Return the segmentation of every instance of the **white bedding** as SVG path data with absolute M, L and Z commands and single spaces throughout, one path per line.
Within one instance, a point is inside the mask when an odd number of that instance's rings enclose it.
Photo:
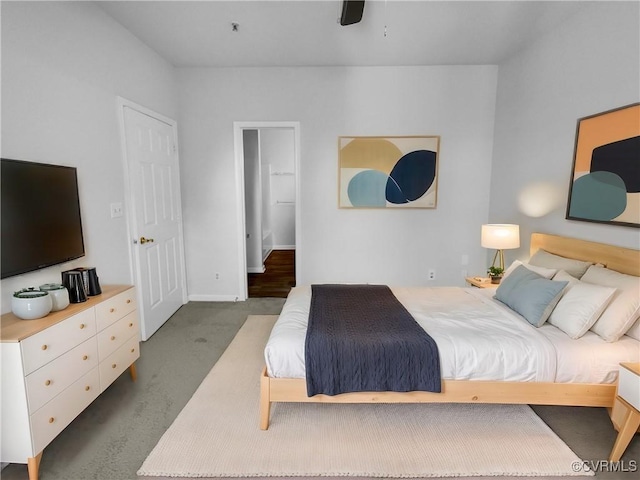
M 576 341 L 571 339 L 563 332 L 548 323 L 537 329 L 506 306 L 492 298 L 494 290 L 471 288 L 447 287 L 392 288 L 393 293 L 417 321 L 438 344 L 443 379 L 592 383 L 613 383 L 617 377 L 618 363 L 622 361 L 640 362 L 640 342 L 628 337 L 613 343 L 607 343 L 591 332 Z M 269 376 L 280 378 L 305 378 L 304 348 L 311 293 L 310 286 L 293 288 L 273 329 L 265 349 L 265 358 Z

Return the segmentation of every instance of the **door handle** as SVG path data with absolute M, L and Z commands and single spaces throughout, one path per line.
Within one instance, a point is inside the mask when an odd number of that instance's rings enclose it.
M 141 245 L 142 244 L 149 243 L 153 243 L 154 241 L 154 239 L 152 238 L 146 238 L 143 236 L 141 236 L 139 241 Z

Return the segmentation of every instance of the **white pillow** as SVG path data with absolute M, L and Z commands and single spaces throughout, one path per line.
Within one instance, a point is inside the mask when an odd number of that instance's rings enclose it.
M 640 341 L 640 317 L 626 333 L 626 335 L 631 337 L 639 341 Z
M 605 309 L 601 316 L 591 328 L 595 333 L 608 342 L 615 342 L 630 329 L 640 314 L 640 277 L 620 273 L 606 268 L 591 266 L 582 278 L 582 281 L 593 284 L 616 288 L 617 290 L 611 302 Z
M 552 269 L 541 267 L 531 265 L 527 263 L 524 263 L 516 259 L 505 271 L 503 275 L 503 279 L 512 273 L 518 266 L 522 265 L 532 271 L 547 279 L 551 279 L 555 275 L 557 271 L 556 269 Z
M 535 266 L 555 269 L 558 271 L 563 270 L 570 275 L 578 279 L 582 277 L 586 271 L 594 263 L 559 256 L 548 252 L 542 249 L 538 249 L 530 259 L 528 263 Z
M 565 281 L 569 282 L 560 300 L 549 317 L 548 322 L 562 330 L 572 339 L 577 339 L 584 335 L 593 325 L 610 302 L 616 290 L 615 288 L 602 286 L 581 282 L 562 269 L 553 277 L 553 281 Z

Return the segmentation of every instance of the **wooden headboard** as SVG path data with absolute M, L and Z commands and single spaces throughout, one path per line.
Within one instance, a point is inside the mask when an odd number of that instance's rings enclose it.
M 602 264 L 613 270 L 631 275 L 640 276 L 640 250 L 632 249 L 566 237 L 539 233 L 533 233 L 531 237 L 530 254 L 533 255 L 539 248 L 560 256 Z

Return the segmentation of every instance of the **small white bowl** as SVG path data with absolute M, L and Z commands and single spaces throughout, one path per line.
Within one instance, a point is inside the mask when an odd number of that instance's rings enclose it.
M 52 303 L 52 311 L 57 311 L 62 310 L 68 306 L 70 302 L 69 297 L 69 293 L 65 286 L 58 283 L 43 284 L 39 288 L 40 291 L 48 292 L 51 297 Z
M 12 299 L 12 312 L 18 317 L 22 319 L 29 320 L 41 318 L 47 315 L 51 310 L 53 305 L 49 293 L 31 288 L 24 289 L 14 293 Z

